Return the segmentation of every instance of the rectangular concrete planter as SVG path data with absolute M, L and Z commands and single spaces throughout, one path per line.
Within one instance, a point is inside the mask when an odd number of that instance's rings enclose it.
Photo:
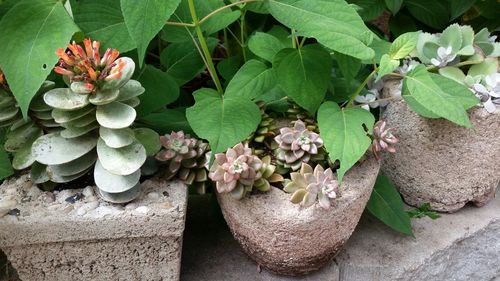
M 104 280 L 179 280 L 180 266 L 187 200 L 187 189 L 184 184 L 177 182 L 167 182 L 156 179 L 148 180 L 143 183 L 143 191 L 141 197 L 126 205 L 115 205 L 107 203 L 96 197 L 92 187 L 78 190 L 66 190 L 52 193 L 42 192 L 28 180 L 26 176 L 9 180 L 0 186 L 0 206 L 6 206 L 5 202 L 16 202 L 15 206 L 11 205 L 9 214 L 5 214 L 5 209 L 0 208 L 0 247 L 6 254 L 23 281 Z

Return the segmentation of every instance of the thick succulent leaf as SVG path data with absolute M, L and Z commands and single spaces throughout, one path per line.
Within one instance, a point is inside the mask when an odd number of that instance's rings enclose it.
M 86 95 L 77 94 L 73 92 L 68 88 L 57 88 L 51 90 L 44 95 L 44 101 L 50 106 L 57 109 L 66 110 L 70 111 L 80 109 L 84 107 L 89 104 L 88 96 Z
M 403 89 L 404 93 L 402 98 L 406 98 L 409 95 L 413 97 L 418 103 L 434 114 L 451 121 L 461 126 L 470 127 L 472 126 L 463 105 L 458 102 L 451 91 L 444 92 L 433 80 L 423 65 L 419 65 L 404 78 Z
M 9 120 L 14 117 L 16 116 L 19 111 L 19 108 L 17 107 L 9 107 L 11 108 L 2 109 L 2 111 L 0 113 L 0 122 L 3 122 Z
M 98 90 L 94 93 L 90 95 L 89 100 L 89 102 L 95 105 L 104 105 L 112 102 L 116 100 L 117 99 L 120 92 L 118 89 L 111 89 L 109 90 Z
M 451 46 L 453 51 L 451 52 L 456 53 L 461 49 L 463 40 L 462 38 L 462 34 L 460 26 L 457 24 L 453 24 L 449 26 L 441 33 L 441 34 L 438 41 L 440 46 L 442 46 L 446 47 Z
M 20 149 L 28 143 L 31 143 L 37 138 L 43 134 L 42 129 L 41 129 L 33 123 L 28 123 L 15 130 L 8 133 L 7 138 L 4 145 L 5 150 L 10 152 L 14 152 Z
M 129 80 L 124 86 L 119 89 L 119 95 L 116 100 L 117 101 L 123 101 L 131 99 L 139 96 L 145 92 L 145 90 L 142 86 L 140 82 L 135 80 Z
M 159 151 L 161 147 L 160 138 L 159 134 L 157 133 L 153 130 L 146 128 L 136 128 L 138 129 L 134 129 L 135 137 L 141 144 L 145 147 L 147 156 L 153 156 Z
M 32 115 L 35 119 L 46 120 L 51 120 L 53 119 L 51 114 L 51 110 L 47 110 L 49 111 L 32 111 Z
M 137 185 L 124 192 L 116 193 L 108 193 L 104 191 L 99 188 L 98 190 L 101 197 L 105 200 L 112 203 L 121 204 L 129 202 L 133 200 L 139 196 L 140 194 L 141 189 L 141 185 L 138 183 Z
M 14 172 L 11 165 L 11 162 L 7 153 L 3 148 L 3 147 L 0 146 L 0 181 L 12 175 Z
M 81 127 L 76 127 L 68 126 L 63 130 L 60 133 L 61 137 L 66 138 L 74 138 L 82 136 L 98 128 L 99 128 L 99 124 L 96 122 L 92 122 L 91 124 Z
M 332 0 L 328 1 L 320 0 L 316 1 L 304 0 L 269 0 L 269 10 L 276 19 L 288 27 L 298 30 L 302 34 L 307 37 L 312 37 L 318 40 L 318 42 L 335 51 L 361 59 L 371 59 L 374 55 L 374 51 L 368 47 L 373 38 L 373 34 L 365 25 L 363 21 L 354 8 L 342 0 Z
M 102 90 L 119 89 L 125 85 L 130 79 L 134 73 L 135 69 L 135 63 L 131 58 L 127 57 L 120 57 L 114 62 L 118 65 L 119 64 L 124 64 L 124 67 L 120 70 L 121 76 L 112 80 L 108 81 L 105 82 L 102 86 Z
M 375 120 L 374 116 L 370 112 L 360 108 L 340 108 L 335 102 L 325 102 L 320 108 L 318 112 L 318 123 L 323 140 L 332 162 L 339 160 L 340 166 L 337 171 L 339 183 L 341 183 L 344 175 L 365 153 L 371 144 L 371 140 L 368 134 L 371 134 Z M 367 133 L 364 127 L 368 129 Z
M 134 132 L 131 128 L 117 129 L 109 129 L 102 126 L 99 131 L 100 137 L 105 141 L 106 145 L 112 148 L 120 148 L 132 144 L 135 140 Z
M 192 128 L 199 137 L 209 141 L 213 153 L 222 152 L 249 136 L 257 127 L 261 119 L 260 109 L 253 102 L 244 99 L 227 97 L 221 97 L 215 90 L 204 88 L 194 92 L 195 101 L 195 105 L 186 110 L 186 116 Z
M 46 169 L 48 167 L 47 166 L 37 162 L 34 162 L 31 168 L 30 173 L 30 178 L 33 183 L 38 184 L 44 183 L 50 180 Z
M 96 120 L 95 114 L 92 111 L 92 113 L 85 115 L 77 119 L 61 124 L 62 126 L 66 128 L 71 127 L 76 127 L 78 128 L 87 126 L 95 122 Z
M 403 202 L 399 194 L 388 178 L 382 175 L 379 175 L 370 198 L 367 204 L 367 210 L 376 217 L 393 229 L 407 235 L 414 236 L 412 230 L 410 217 L 408 215 L 405 211 Z
M 273 62 L 274 57 L 278 52 L 287 47 L 287 45 L 282 42 L 277 38 L 271 34 L 262 32 L 257 32 L 251 36 L 248 42 L 248 47 L 253 53 L 259 57 L 264 59 L 270 62 Z
M 58 174 L 50 169 L 51 167 L 52 166 L 48 166 L 46 169 L 49 180 L 55 183 L 67 183 L 77 179 L 88 173 L 90 169 L 88 169 L 77 174 L 68 176 L 63 176 Z
M 97 161 L 94 171 L 94 179 L 96 184 L 98 188 L 105 192 L 110 193 L 118 193 L 126 191 L 137 185 L 139 181 L 142 171 L 138 170 L 131 174 L 126 176 L 118 175 L 111 173 L 105 169 L 102 165 L 100 161 Z
M 225 97 L 238 97 L 246 99 L 253 99 L 265 93 L 275 86 L 276 86 L 276 78 L 273 69 L 270 68 L 262 62 L 255 60 L 248 60 L 237 72 L 227 86 L 225 93 Z
M 0 64 L 12 91 L 25 117 L 27 117 L 29 104 L 48 75 L 58 60 L 54 52 L 58 48 L 66 46 L 72 36 L 78 29 L 64 8 L 61 1 L 47 0 L 34 0 L 30 1 L 21 1 L 8 11 L 0 22 L 0 53 Z
M 121 52 L 126 52 L 135 48 L 136 44 L 129 34 L 128 30 L 125 24 L 120 5 L 120 1 L 114 0 L 88 0 L 82 1 L 74 0 L 70 0 L 74 20 L 83 31 L 87 37 L 100 41 L 102 49 L 113 48 Z
M 279 52 L 275 57 L 273 64 L 278 82 L 281 88 L 299 105 L 312 113 L 316 112 L 319 106 L 324 99 L 328 86 L 331 75 L 332 61 L 330 54 L 319 45 L 308 45 L 298 50 L 294 49 L 285 49 Z
M 84 171 L 88 170 L 95 163 L 97 159 L 97 155 L 95 150 L 94 150 L 81 157 L 73 161 L 64 164 L 58 165 L 49 165 L 48 167 L 50 171 L 57 174 L 61 176 L 70 176 L 82 173 Z
M 52 133 L 40 137 L 33 143 L 32 152 L 35 157 L 36 161 L 46 165 L 58 165 L 70 162 L 79 158 L 86 154 L 96 147 L 97 143 L 97 140 L 95 136 L 87 135 L 75 138 L 68 139 L 61 137 L 59 133 Z
M 122 101 L 122 103 L 130 106 L 134 108 L 138 106 L 139 104 L 140 106 L 140 102 L 141 102 L 139 98 L 135 97 L 132 98 L 127 100 Z
M 135 142 L 130 145 L 123 147 L 115 149 L 108 146 L 106 144 L 100 137 L 97 146 L 97 151 L 99 158 L 99 160 L 104 168 L 111 173 L 118 175 L 129 175 L 139 170 L 142 165 L 146 159 L 146 151 L 143 145 L 138 142 Z
M 77 110 L 71 111 L 56 109 L 52 110 L 52 116 L 56 122 L 61 123 L 66 123 L 80 118 L 86 115 L 95 115 L 95 107 L 93 106 L 87 106 L 85 107 Z
M 118 102 L 112 102 L 112 103 L 100 106 L 97 107 L 96 114 L 96 118 L 100 125 L 107 128 L 114 129 L 120 129 L 129 127 L 134 121 L 136 117 L 136 112 L 134 108 L 128 105 Z
M 179 96 L 179 87 L 173 78 L 168 74 L 158 69 L 151 65 L 146 65 L 142 70 L 138 78 L 142 85 L 145 89 L 145 93 L 139 96 L 140 100 L 140 103 L 136 110 L 139 116 L 144 116 L 152 112 L 154 112 L 162 108 L 176 100 Z
M 35 161 L 34 155 L 32 153 L 32 145 L 34 141 L 33 139 L 31 142 L 28 142 L 14 153 L 13 152 L 12 167 L 17 170 L 22 170 L 27 168 L 31 166 Z

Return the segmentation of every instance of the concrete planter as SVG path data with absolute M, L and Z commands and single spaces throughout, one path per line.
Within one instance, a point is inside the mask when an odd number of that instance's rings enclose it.
M 397 146 L 397 154 L 385 154 L 383 158 L 382 170 L 393 182 L 397 186 L 405 201 L 410 205 L 416 206 L 429 202 L 434 210 L 445 212 L 455 212 L 469 202 L 479 206 L 486 204 L 494 195 L 496 189 L 500 182 L 500 174 L 497 169 L 500 165 L 500 109 L 493 114 L 489 114 L 482 108 L 476 107 L 469 110 L 469 117 L 473 125 L 472 129 L 461 127 L 443 119 L 427 119 L 419 116 L 409 108 L 405 102 L 401 101 L 389 104 L 383 115 L 383 119 L 387 121 L 390 126 L 395 128 L 395 133 L 400 141 Z M 398 91 L 398 81 L 389 81 L 386 93 Z
M 298 275 L 305 274 L 319 269 L 328 263 L 340 250 L 354 230 L 369 198 L 379 170 L 379 163 L 372 157 L 354 167 L 345 175 L 343 186 L 344 190 L 341 197 L 335 200 L 331 209 L 325 210 L 316 205 L 305 209 L 290 202 L 290 195 L 277 188 L 272 188 L 270 192 L 250 196 L 240 201 L 234 200 L 229 194 L 217 194 L 218 200 L 225 218 L 234 236 L 247 254 L 260 265 L 276 273 L 286 275 Z
M 58 193 L 42 192 L 28 180 L 26 176 L 6 181 L 0 187 L 0 205 L 11 209 L 8 215 L 0 212 L 0 246 L 16 269 L 21 280 L 51 281 L 84 280 L 179 280 L 182 243 L 187 199 L 187 189 L 184 184 L 176 182 L 167 182 L 156 179 L 148 180 L 143 183 L 143 195 L 128 205 L 114 205 L 107 203 L 96 197 L 92 187 L 78 190 L 65 190 Z

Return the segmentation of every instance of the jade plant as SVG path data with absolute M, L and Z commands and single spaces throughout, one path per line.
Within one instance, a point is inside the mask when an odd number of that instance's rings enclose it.
M 154 144 L 158 136 L 154 131 L 130 128 L 136 117 L 135 107 L 140 103 L 137 97 L 145 91 L 139 82 L 131 79 L 136 64 L 130 58 L 124 57 L 118 58 L 119 52 L 108 48 L 101 58 L 99 51 L 99 42 L 85 39 L 83 47 L 73 42 L 68 45 L 68 50 L 58 49 L 59 65 L 55 67 L 55 72 L 63 75 L 69 88 L 54 88 L 43 95 L 44 102 L 52 108 L 51 115 L 62 130 L 44 135 L 36 139 L 33 144 L 32 153 L 37 164 L 32 170 L 32 180 L 36 183 L 48 182 L 65 183 L 75 180 L 93 170 L 94 180 L 102 197 L 106 200 L 119 203 L 130 201 L 139 196 L 141 169 L 148 155 L 153 155 L 159 147 Z M 147 142 L 148 148 L 142 144 Z

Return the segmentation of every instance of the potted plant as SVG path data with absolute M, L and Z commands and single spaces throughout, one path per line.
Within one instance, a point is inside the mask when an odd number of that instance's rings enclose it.
M 23 119 L 4 79 L 2 95 L 2 125 L 8 126 L 4 148 L 13 154 L 13 168 L 20 170 L 31 167 L 29 177 L 25 174 L 4 182 L 0 192 L 1 218 L 0 245 L 23 280 L 63 280 L 69 276 L 79 279 L 109 279 L 118 278 L 177 279 L 180 273 L 180 255 L 185 216 L 187 191 L 183 182 L 171 183 L 162 178 L 140 179 L 152 173 L 142 169 L 147 158 L 155 155 L 160 150 L 160 137 L 155 131 L 145 128 L 130 128 L 136 118 L 135 108 L 141 103 L 138 98 L 145 90 L 138 81 L 130 79 L 135 69 L 135 61 L 126 57 L 119 57 L 119 51 L 108 48 L 102 57 L 99 51 L 100 42 L 84 39 L 82 46 L 74 42 L 69 44 L 67 49 L 58 49 L 56 53 L 60 60 L 54 71 L 63 75 L 67 87 L 54 88 L 54 83 L 45 83 L 30 105 L 27 119 Z M 135 250 L 140 257 L 127 255 Z M 142 262 L 144 267 L 130 266 Z M 66 190 L 55 184 L 65 184 Z M 67 266 L 67 261 L 76 266 Z M 93 182 L 88 178 L 93 174 Z
M 417 43 L 404 66 L 384 78 L 386 98 L 395 97 L 402 100 L 389 103 L 382 117 L 393 126 L 401 141 L 397 154 L 384 157 L 382 170 L 388 175 L 397 187 L 408 204 L 416 206 L 429 202 L 433 210 L 448 212 L 457 211 L 469 202 L 479 206 L 486 204 L 494 195 L 500 180 L 500 176 L 494 171 L 500 163 L 499 135 L 500 117 L 499 106 L 500 102 L 499 43 L 495 43 L 495 38 L 485 28 L 475 34 L 471 27 L 453 24 L 439 34 L 420 33 L 413 40 Z M 407 62 L 415 57 L 418 61 Z M 442 99 L 445 103 L 436 103 Z

